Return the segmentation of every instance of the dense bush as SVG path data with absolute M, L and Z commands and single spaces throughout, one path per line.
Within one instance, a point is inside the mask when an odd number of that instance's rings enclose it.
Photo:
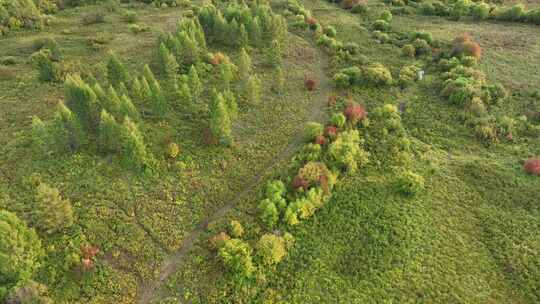
M 305 137 L 307 141 L 313 141 L 317 136 L 322 135 L 323 135 L 324 130 L 324 126 L 322 124 L 315 122 L 308 122 L 306 125 L 304 133 L 305 133 Z
M 10 294 L 6 298 L 5 304 L 54 304 L 53 300 L 48 296 L 48 290 L 46 286 L 33 281 L 29 281 L 22 286 L 18 286 L 12 290 Z
M 397 181 L 397 186 L 400 192 L 409 195 L 414 195 L 418 193 L 424 189 L 424 178 L 420 175 L 417 174 L 410 171 L 404 171 L 399 174 Z
M 471 14 L 474 19 L 479 20 L 484 20 L 490 17 L 490 8 L 489 4 L 482 2 L 479 3 L 476 3 L 471 9 Z
M 52 55 L 50 49 L 43 49 L 31 55 L 31 60 L 33 64 L 37 69 L 39 73 L 39 80 L 46 82 L 59 82 L 63 80 L 63 73 L 60 65 L 52 60 Z
M 455 38 L 453 42 L 453 47 L 450 55 L 461 58 L 466 56 L 470 56 L 475 58 L 478 60 L 481 58 L 482 50 L 479 44 L 473 41 L 471 36 L 467 34 L 463 34 Z
M 329 145 L 328 153 L 336 167 L 347 171 L 353 173 L 361 166 L 365 164 L 368 160 L 368 153 L 361 148 L 362 141 L 359 134 L 358 130 L 351 130 L 340 133 L 335 141 Z
M 257 250 L 257 254 L 265 265 L 274 265 L 279 263 L 287 254 L 287 250 L 285 241 L 283 237 L 272 234 L 264 234 L 260 239 L 257 244 L 256 248 Z
M 372 25 L 372 27 L 374 30 L 385 31 L 389 30 L 390 26 L 388 22 L 386 20 L 378 19 L 380 20 L 376 20 Z
M 402 48 L 402 53 L 404 56 L 414 58 L 416 54 L 416 50 L 414 46 L 411 44 L 404 44 Z
M 254 275 L 256 269 L 252 259 L 252 249 L 249 244 L 241 240 L 232 238 L 234 239 L 225 240 L 223 246 L 219 247 L 218 255 L 224 265 L 229 271 L 235 283 L 239 284 L 243 284 L 249 281 Z
M 3 301 L 12 288 L 31 279 L 40 265 L 40 261 L 43 254 L 41 247 L 41 242 L 33 229 L 29 229 L 15 214 L 4 210 L 0 210 L 0 300 Z
M 363 106 L 359 104 L 354 102 L 350 102 L 346 107 L 343 112 L 343 114 L 351 125 L 354 126 L 359 122 L 367 118 L 367 112 Z
M 366 66 L 363 70 L 362 77 L 363 81 L 369 84 L 375 85 L 377 86 L 390 85 L 394 82 L 391 74 L 389 70 L 384 65 L 377 63 Z

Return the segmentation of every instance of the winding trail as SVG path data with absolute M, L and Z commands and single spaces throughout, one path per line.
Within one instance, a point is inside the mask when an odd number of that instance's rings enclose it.
M 297 132 L 290 142 L 274 159 L 271 163 L 251 180 L 244 189 L 229 202 L 212 214 L 200 222 L 195 229 L 190 232 L 183 241 L 181 248 L 166 258 L 161 267 L 158 278 L 149 284 L 145 285 L 139 287 L 139 297 L 137 303 L 142 304 L 148 304 L 161 299 L 166 296 L 163 291 L 162 287 L 168 278 L 176 272 L 183 264 L 188 253 L 195 243 L 208 227 L 208 224 L 221 218 L 229 211 L 234 208 L 237 204 L 245 199 L 247 195 L 259 185 L 265 181 L 265 176 L 285 160 L 290 158 L 303 146 L 303 129 L 299 132 Z M 327 112 L 324 110 L 327 103 L 327 98 L 331 91 L 331 82 L 323 69 L 328 65 L 327 57 L 322 51 L 315 47 L 313 52 L 316 56 L 312 72 L 319 82 L 319 86 L 317 90 L 311 93 L 312 103 L 309 109 L 309 113 L 303 123 L 313 121 L 324 122 L 327 117 Z

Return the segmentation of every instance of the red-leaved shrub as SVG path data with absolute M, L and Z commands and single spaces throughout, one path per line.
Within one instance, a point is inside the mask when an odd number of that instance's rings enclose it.
M 327 143 L 327 139 L 322 135 L 319 135 L 316 137 L 314 142 L 319 145 L 325 145 Z
M 297 175 L 293 180 L 293 188 L 296 189 L 302 188 L 305 190 L 307 190 L 309 187 L 310 186 L 308 181 L 304 180 L 301 176 Z
M 367 112 L 362 105 L 355 103 L 351 103 L 349 104 L 348 104 L 344 111 L 344 115 L 346 116 L 347 120 L 353 123 L 354 124 L 366 118 L 367 116 Z
M 332 139 L 336 137 L 337 137 L 339 131 L 337 127 L 332 125 L 325 127 L 324 133 L 326 136 Z
M 540 158 L 529 158 L 524 162 L 524 166 L 523 167 L 524 171 L 530 174 L 535 175 L 540 175 Z
M 316 19 L 312 17 L 308 17 L 306 20 L 306 23 L 311 26 L 314 25 L 316 25 L 318 23 L 317 19 Z
M 317 85 L 317 84 L 316 80 L 309 78 L 306 75 L 304 82 L 304 84 L 306 88 L 308 91 L 312 91 L 316 89 Z
M 465 33 L 455 38 L 453 42 L 452 56 L 460 56 L 458 57 L 467 56 L 471 56 L 479 60 L 482 54 L 482 49 L 479 44 L 473 41 L 471 36 Z
M 342 0 L 340 4 L 343 9 L 351 9 L 357 5 L 360 4 L 360 0 Z

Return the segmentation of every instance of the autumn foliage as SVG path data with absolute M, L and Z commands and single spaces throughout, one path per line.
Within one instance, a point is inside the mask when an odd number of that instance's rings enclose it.
M 532 175 L 540 175 L 540 158 L 529 158 L 524 162 L 524 166 L 523 167 L 524 171 Z
M 307 90 L 310 91 L 314 91 L 316 89 L 317 85 L 317 81 L 313 79 L 306 76 L 304 82 L 304 84 Z
M 452 55 L 460 57 L 465 56 L 471 56 L 479 60 L 482 54 L 482 49 L 478 43 L 474 42 L 472 38 L 469 34 L 466 33 L 459 36 L 454 39 L 453 44 Z
M 343 114 L 346 116 L 347 120 L 353 123 L 356 123 L 366 118 L 367 116 L 367 112 L 363 106 L 359 104 L 355 103 L 350 103 L 345 109 Z

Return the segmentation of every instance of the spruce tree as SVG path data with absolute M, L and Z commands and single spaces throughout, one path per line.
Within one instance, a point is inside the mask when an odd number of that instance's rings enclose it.
M 244 97 L 246 102 L 252 104 L 256 104 L 260 103 L 262 94 L 262 87 L 261 82 L 257 75 L 253 73 L 249 78 L 245 84 L 244 89 Z
M 106 93 L 99 83 L 94 83 L 96 84 L 92 85 L 92 89 L 94 92 L 101 107 L 105 107 L 107 103 L 107 95 Z
M 119 116 L 123 118 L 127 116 L 136 121 L 140 120 L 140 116 L 138 111 L 137 109 L 132 102 L 130 98 L 126 95 L 122 95 L 120 99 L 119 108 Z
M 282 59 L 282 50 L 281 43 L 277 40 L 272 40 L 270 46 L 265 49 L 265 53 L 266 59 L 267 64 L 271 66 L 277 66 L 281 65 Z
M 189 86 L 193 97 L 198 99 L 201 95 L 203 90 L 203 86 L 201 82 L 198 74 L 197 69 L 193 64 L 190 68 L 188 76 Z
M 98 130 L 98 138 L 97 138 L 99 150 L 103 153 L 119 153 L 121 146 L 120 147 L 121 134 L 121 126 L 116 121 L 114 117 L 105 110 L 103 110 L 101 114 L 101 118 Z
M 252 45 L 254 46 L 258 46 L 261 44 L 262 36 L 262 31 L 258 17 L 255 17 L 252 22 L 251 24 L 251 28 L 250 33 L 251 34 L 250 39 Z
M 102 104 L 103 108 L 113 115 L 117 116 L 119 115 L 120 105 L 120 97 L 119 97 L 117 92 L 112 85 L 107 90 L 107 96 L 106 101 Z
M 127 83 L 129 80 L 129 75 L 125 67 L 116 55 L 115 53 L 111 53 L 111 55 L 107 63 L 107 78 L 110 84 L 116 87 L 122 82 Z
M 160 84 L 159 84 L 156 79 L 154 82 L 150 83 L 150 104 L 152 108 L 154 115 L 162 116 L 166 114 L 167 108 L 167 102 L 165 97 L 163 94 Z
M 204 50 L 206 50 L 207 46 L 206 45 L 206 39 L 204 31 L 198 19 L 195 19 L 194 24 L 195 24 L 195 28 L 194 35 L 198 45 L 199 49 Z
M 118 86 L 117 91 L 118 95 L 129 95 L 129 91 L 130 92 L 127 88 L 124 82 L 120 82 L 120 84 Z
M 249 36 L 245 27 L 244 24 L 240 24 L 239 32 L 238 37 L 239 42 L 239 46 L 243 48 L 247 48 L 249 45 Z
M 35 198 L 35 204 L 33 207 L 33 220 L 37 227 L 47 233 L 54 233 L 69 227 L 74 223 L 74 217 L 72 207 L 70 201 L 61 197 L 58 189 L 41 182 L 37 188 L 37 192 Z
M 238 66 L 238 72 L 239 80 L 243 82 L 244 81 L 246 81 L 249 77 L 252 71 L 252 64 L 251 59 L 249 55 L 243 47 L 240 52 Z
M 139 170 L 144 169 L 148 166 L 149 162 L 149 156 L 146 150 L 143 138 L 136 124 L 128 117 L 126 117 L 122 125 L 121 132 L 122 158 L 122 164 L 128 168 L 139 169 Z
M 70 109 L 65 106 L 63 102 L 59 102 L 56 114 L 52 124 L 52 133 L 51 135 L 54 139 L 54 143 L 56 150 L 60 152 L 67 151 L 72 152 L 78 150 L 84 142 L 84 133 L 78 118 Z
M 83 81 L 79 75 L 73 75 L 67 77 L 65 84 L 65 88 L 64 92 L 66 104 L 75 114 L 87 128 L 92 128 L 96 126 L 99 120 L 100 108 L 96 95 L 90 86 Z
M 200 59 L 200 53 L 196 41 L 185 32 L 181 32 L 178 37 L 178 41 L 179 40 L 182 47 L 180 59 L 181 57 L 180 65 L 184 67 L 188 67 L 192 65 L 196 65 Z
M 177 87 L 176 92 L 176 103 L 185 109 L 189 109 L 192 107 L 193 103 L 193 96 L 191 91 L 189 87 L 186 83 L 182 83 Z
M 231 122 L 228 111 L 225 99 L 221 93 L 219 93 L 214 96 L 214 100 L 211 109 L 211 115 L 210 128 L 213 135 L 218 141 L 221 145 L 229 145 L 232 143 L 231 126 Z
M 221 64 L 220 63 L 219 68 L 221 87 L 224 90 L 229 90 L 231 87 L 231 83 L 235 76 L 236 66 L 231 63 L 225 62 Z
M 161 42 L 159 50 L 159 63 L 162 74 L 173 84 L 176 80 L 179 67 L 175 57 L 173 56 L 163 42 Z
M 157 81 L 157 80 L 154 75 L 154 74 L 150 68 L 148 64 L 145 64 L 144 68 L 143 66 L 143 75 L 144 77 L 147 81 L 150 84 Z
M 231 90 L 227 90 L 223 92 L 223 95 L 227 109 L 231 122 L 235 121 L 237 119 L 238 115 L 238 107 L 235 95 L 234 94 Z
M 236 19 L 232 19 L 232 21 L 230 22 L 227 30 L 228 34 L 226 44 L 234 46 L 239 46 L 240 42 L 239 37 L 240 39 L 239 33 L 240 29 L 239 28 L 238 21 L 237 23 Z
M 150 102 L 151 94 L 151 88 L 147 79 L 145 76 L 142 76 L 141 79 L 141 94 L 142 100 L 146 102 Z
M 130 96 L 137 101 L 142 101 L 144 100 L 143 93 L 143 88 L 140 80 L 138 79 L 140 78 L 135 78 L 132 84 Z
M 213 40 L 218 43 L 222 43 L 226 42 L 225 40 L 229 38 L 229 25 L 226 20 L 223 16 L 221 12 L 222 11 L 218 11 L 214 18 L 212 33 L 213 33 Z

